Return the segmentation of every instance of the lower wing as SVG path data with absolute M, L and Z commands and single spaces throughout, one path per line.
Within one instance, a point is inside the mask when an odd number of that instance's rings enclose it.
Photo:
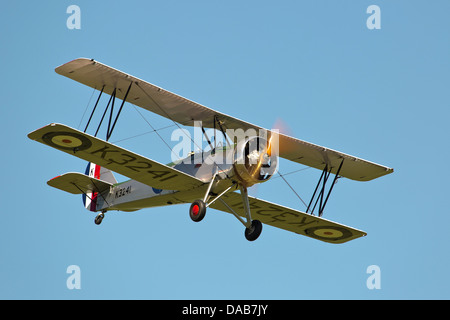
M 263 223 L 282 229 L 297 233 L 306 236 L 326 242 L 333 243 L 342 243 L 368 235 L 363 231 L 359 230 L 299 211 L 266 201 L 249 196 L 249 201 L 252 218 L 259 220 Z M 225 194 L 222 198 L 235 212 L 241 216 L 245 217 L 245 213 L 242 200 L 241 195 L 232 191 L 231 193 Z M 209 206 L 215 209 L 230 213 L 229 208 L 219 201 L 216 201 Z

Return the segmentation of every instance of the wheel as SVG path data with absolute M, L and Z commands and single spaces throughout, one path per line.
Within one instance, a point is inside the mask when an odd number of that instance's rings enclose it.
M 262 223 L 258 220 L 253 220 L 250 228 L 246 228 L 245 231 L 245 236 L 248 241 L 253 241 L 257 239 L 260 235 L 262 231 Z
M 189 211 L 190 218 L 195 222 L 199 222 L 205 217 L 206 211 L 206 204 L 201 200 L 195 200 L 191 205 Z
M 105 214 L 101 213 L 96 216 L 94 221 L 96 225 L 100 225 L 104 217 L 104 215 Z

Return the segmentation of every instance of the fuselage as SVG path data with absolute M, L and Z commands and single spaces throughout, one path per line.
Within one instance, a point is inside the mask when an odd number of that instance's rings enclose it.
M 182 203 L 191 203 L 195 200 L 200 199 L 207 201 L 210 196 L 216 197 L 231 186 L 234 187 L 227 191 L 232 191 L 240 185 L 246 188 L 257 183 L 267 182 L 277 169 L 277 154 L 268 155 L 268 149 L 269 145 L 265 139 L 257 136 L 253 136 L 242 140 L 236 144 L 225 147 L 218 147 L 208 151 L 193 153 L 182 159 L 167 165 L 172 168 L 194 177 L 204 182 L 202 186 L 189 190 L 178 191 L 157 189 L 132 179 L 114 186 L 108 191 L 104 192 L 97 200 L 97 211 L 108 210 L 134 211 L 143 208 Z
M 208 184 L 210 182 L 217 170 L 217 176 L 210 190 L 210 194 L 219 194 L 233 184 L 233 179 L 228 179 L 234 175 L 233 161 L 231 161 L 235 149 L 231 147 L 223 147 L 213 150 L 191 154 L 187 157 L 167 165 L 171 167 L 195 177 L 205 182 L 202 187 L 187 191 L 167 190 L 157 189 L 132 179 L 116 184 L 109 191 L 105 191 L 97 200 L 97 211 L 108 210 L 134 211 L 144 208 L 161 206 L 184 203 L 190 203 L 196 199 L 203 198 L 207 190 Z

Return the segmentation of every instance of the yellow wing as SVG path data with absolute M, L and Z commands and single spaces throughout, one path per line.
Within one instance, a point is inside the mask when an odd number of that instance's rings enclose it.
M 130 89 L 126 101 L 186 126 L 193 126 L 195 121 L 202 121 L 203 128 L 214 128 L 216 120 L 221 122 L 224 128 L 245 130 L 250 129 L 260 130 L 264 128 L 258 126 L 214 110 L 130 75 L 91 59 L 79 58 L 57 67 L 55 71 L 59 74 L 96 89 L 111 95 L 116 88 L 116 97 L 123 100 L 129 87 Z M 393 172 L 393 169 L 340 152 L 279 133 L 279 156 L 295 162 L 322 170 L 326 167 L 335 174 L 340 164 L 344 161 L 339 175 L 356 181 L 368 181 Z M 269 130 L 269 134 L 274 134 Z
M 319 240 L 331 243 L 343 243 L 367 235 L 364 231 L 359 230 L 309 214 L 263 200 L 249 196 L 249 201 L 252 219 L 260 220 L 262 223 L 293 232 Z M 223 195 L 222 198 L 238 215 L 245 217 L 245 213 L 242 201 L 241 195 L 234 192 Z M 216 201 L 209 206 L 215 209 L 230 213 L 229 209 L 219 201 Z
M 187 190 L 198 187 L 204 184 L 202 180 L 170 167 L 127 150 L 67 126 L 53 123 L 28 134 L 29 138 L 37 141 L 87 161 L 92 162 L 113 171 L 145 184 L 159 189 L 174 190 Z

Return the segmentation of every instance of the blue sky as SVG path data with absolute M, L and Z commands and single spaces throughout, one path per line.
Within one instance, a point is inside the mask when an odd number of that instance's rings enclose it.
M 445 205 L 449 177 L 446 160 L 450 155 L 448 147 L 450 27 L 448 1 L 244 1 L 129 1 L 125 2 L 87 1 L 14 1 L 3 5 L 0 14 L 2 113 L 0 125 L 3 134 L 0 233 L 0 298 L 5 299 L 450 299 L 449 210 Z M 132 213 L 109 213 L 100 227 L 93 224 L 94 214 L 84 209 L 80 198 L 46 186 L 46 180 L 68 171 L 84 172 L 86 162 L 27 139 L 28 133 L 53 121 L 82 129 L 88 117 L 81 120 L 93 90 L 56 74 L 53 68 L 79 57 L 92 58 L 219 111 L 270 129 L 278 117 L 288 125 L 293 136 L 394 168 L 395 173 L 364 184 L 340 178 L 327 205 L 324 217 L 366 231 L 369 235 L 342 245 L 332 245 L 266 226 L 259 240 L 251 243 L 244 238 L 242 225 L 230 215 L 210 209 L 202 223 L 193 223 L 188 216 L 189 205 L 147 209 Z M 170 151 L 155 134 L 146 134 L 134 139 L 126 139 L 151 130 L 132 106 L 127 103 L 110 141 L 161 162 L 170 163 Z M 261 198 L 301 210 L 306 209 L 279 177 L 251 191 Z M 309 169 L 285 177 L 304 199 L 309 200 L 321 171 Z M 381 8 L 381 30 L 368 30 L 366 8 L 374 3 Z M 81 30 L 67 29 L 67 6 L 74 4 L 81 8 Z M 81 289 L 68 290 L 66 283 L 69 265 L 79 265 L 81 272 Z M 367 289 L 368 266 L 380 266 L 381 289 Z M 145 111 L 145 117 L 157 129 L 172 124 L 167 120 Z M 279 168 L 284 174 L 303 167 L 283 160 Z M 172 127 L 160 132 L 169 142 Z

